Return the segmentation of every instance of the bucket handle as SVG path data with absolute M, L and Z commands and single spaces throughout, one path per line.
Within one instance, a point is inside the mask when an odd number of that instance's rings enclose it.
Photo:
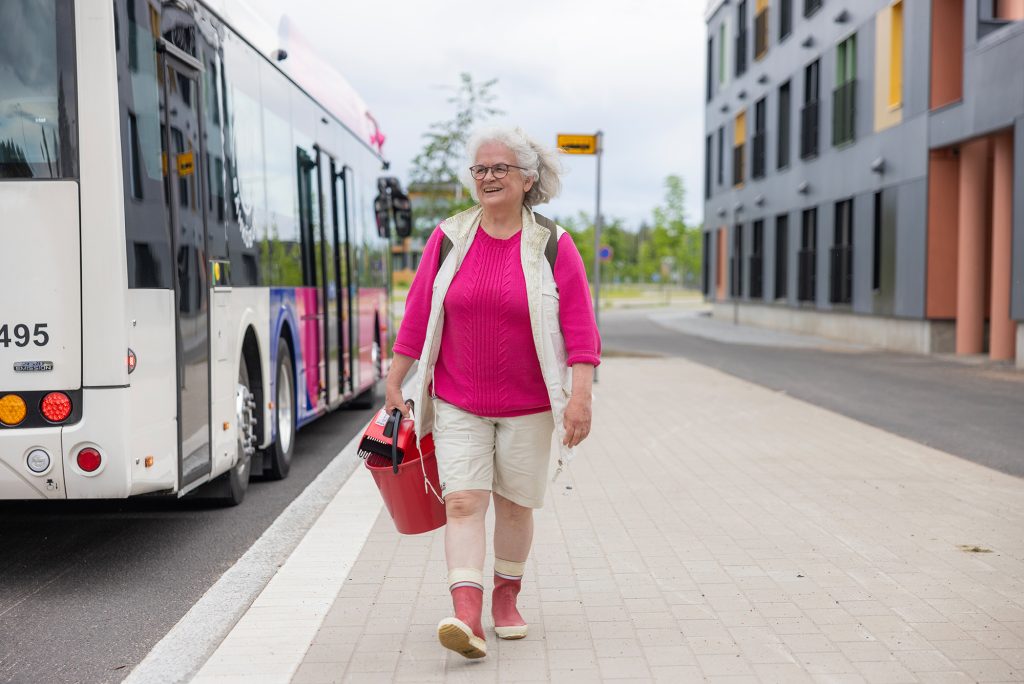
M 399 471 L 398 449 L 397 444 L 399 436 L 401 422 L 403 417 L 400 409 L 395 408 L 392 413 L 384 430 L 384 436 L 389 436 L 392 438 L 391 451 L 391 456 L 393 471 L 396 475 Z

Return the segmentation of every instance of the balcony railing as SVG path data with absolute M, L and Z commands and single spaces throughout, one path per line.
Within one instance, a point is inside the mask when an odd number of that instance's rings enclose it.
M 852 300 L 852 263 L 853 251 L 851 245 L 835 245 L 830 250 L 830 262 L 831 266 L 830 281 L 830 302 L 837 304 L 849 304 Z
M 735 41 L 735 73 L 737 77 L 743 75 L 747 69 L 747 44 L 748 32 L 745 28 L 741 28 L 738 32 Z
M 805 104 L 801 111 L 801 158 L 804 159 L 811 157 L 817 156 L 818 152 L 819 138 L 819 103 L 816 99 Z
M 760 59 L 764 56 L 768 49 L 769 31 L 768 8 L 764 8 L 755 17 L 755 34 L 754 38 L 755 48 L 755 59 Z
M 816 298 L 816 250 L 812 249 L 801 249 L 798 254 L 798 300 L 814 302 Z
M 763 297 L 763 258 L 759 255 L 751 255 L 749 258 L 750 279 L 749 288 L 749 297 L 752 299 L 759 299 Z
M 765 176 L 766 162 L 766 136 L 764 132 L 758 132 L 753 136 L 752 143 L 752 178 L 761 178 Z
M 745 161 L 745 144 L 741 144 L 734 147 L 733 154 L 733 185 L 739 185 L 744 182 L 745 172 L 744 159 Z
M 833 91 L 832 142 L 834 146 L 852 142 L 855 137 L 856 89 L 856 80 L 853 79 L 838 87 Z

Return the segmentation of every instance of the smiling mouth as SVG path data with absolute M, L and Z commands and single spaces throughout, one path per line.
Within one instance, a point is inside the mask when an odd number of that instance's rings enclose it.
M 486 194 L 491 194 L 497 192 L 499 192 L 503 189 L 499 187 L 492 187 L 490 188 L 486 188 L 482 191 Z

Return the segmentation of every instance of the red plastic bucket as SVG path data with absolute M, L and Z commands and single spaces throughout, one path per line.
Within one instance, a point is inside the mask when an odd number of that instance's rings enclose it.
M 440 491 L 440 487 L 433 441 L 430 434 L 424 436 L 420 443 L 422 454 L 416 445 L 412 419 L 402 420 L 399 434 L 395 437 L 401 453 L 401 461 L 395 469 L 391 457 L 377 452 L 367 454 L 366 467 L 371 473 L 399 533 L 411 535 L 432 531 L 446 524 L 445 506 L 434 493 Z M 370 432 L 376 432 L 373 420 L 363 441 L 370 439 L 381 441 L 380 437 L 371 437 Z M 424 471 L 431 486 L 427 486 L 424 480 Z

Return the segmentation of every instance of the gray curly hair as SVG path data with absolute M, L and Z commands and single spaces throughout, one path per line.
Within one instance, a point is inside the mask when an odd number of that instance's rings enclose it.
M 482 145 L 489 142 L 496 142 L 506 146 L 513 152 L 519 165 L 527 169 L 520 171 L 524 178 L 531 178 L 534 182 L 524 199 L 524 204 L 530 208 L 548 202 L 559 194 L 561 187 L 561 179 L 562 167 L 556 151 L 542 145 L 519 128 L 492 127 L 475 132 L 470 138 L 466 147 L 467 162 L 460 172 L 460 179 L 469 190 L 474 200 L 479 202 L 475 182 L 468 167 L 476 163 L 476 154 Z

